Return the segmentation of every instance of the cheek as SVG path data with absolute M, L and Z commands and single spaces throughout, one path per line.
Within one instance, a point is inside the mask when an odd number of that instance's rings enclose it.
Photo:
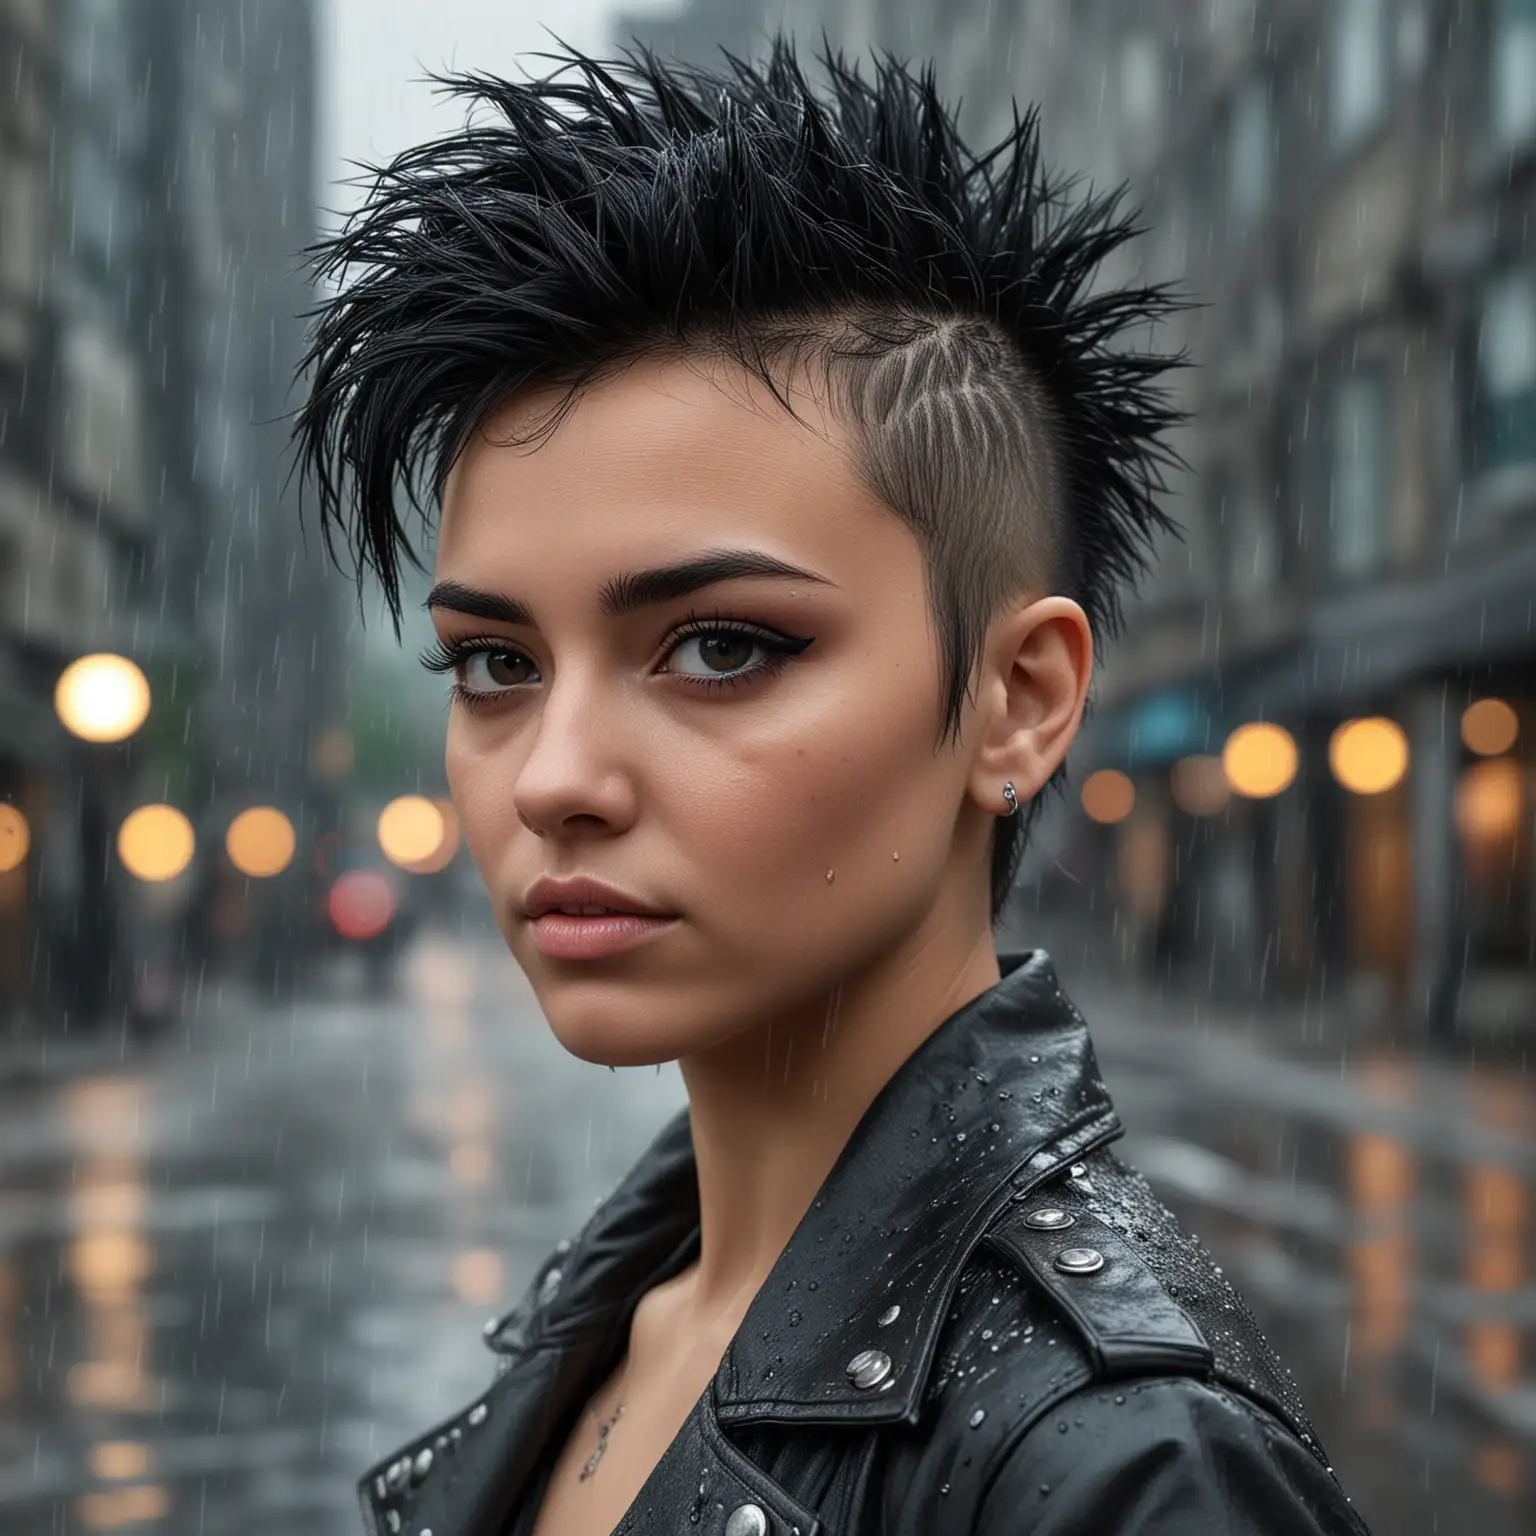
M 737 909 L 745 919 L 758 920 L 765 906 L 829 891 L 868 890 L 871 878 L 890 885 L 893 875 L 914 875 L 932 864 L 946 816 L 942 810 L 944 765 L 913 718 L 921 711 L 898 709 L 889 699 L 885 711 L 841 709 L 774 742 L 757 744 L 749 754 L 727 748 L 712 764 L 669 784 L 674 823 L 699 856 L 714 864 L 721 888 L 746 898 Z M 779 920 L 814 914 L 792 905 L 779 908 Z M 824 878 L 829 868 L 836 873 L 830 887 Z
M 494 753 L 467 751 L 462 738 L 451 721 L 448 732 L 445 754 L 445 773 L 464 842 L 485 884 L 494 892 L 494 877 L 518 822 L 512 796 L 512 781 Z

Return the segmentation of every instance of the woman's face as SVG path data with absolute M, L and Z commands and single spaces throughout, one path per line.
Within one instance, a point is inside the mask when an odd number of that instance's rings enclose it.
M 802 396 L 795 407 L 818 431 L 792 419 L 757 382 L 733 368 L 722 384 L 679 362 L 647 362 L 590 389 L 536 449 L 494 445 L 556 397 L 514 401 L 491 417 L 460 458 L 445 492 L 431 615 L 443 646 L 479 641 L 454 676 L 481 697 L 452 704 L 445 761 L 455 807 L 505 938 L 565 1048 L 589 1061 L 630 1066 L 680 1058 L 766 1023 L 823 1018 L 829 989 L 903 950 L 940 902 L 986 933 L 985 837 L 997 811 L 966 803 L 966 754 L 935 749 L 941 676 L 920 550 L 909 528 L 854 482 L 837 424 Z M 631 951 L 598 959 L 556 959 L 540 952 L 522 897 L 538 876 L 594 876 L 679 919 Z M 808 574 L 740 577 L 611 615 L 599 595 L 619 577 L 725 550 L 757 552 Z M 522 604 L 526 623 L 475 617 L 448 583 Z

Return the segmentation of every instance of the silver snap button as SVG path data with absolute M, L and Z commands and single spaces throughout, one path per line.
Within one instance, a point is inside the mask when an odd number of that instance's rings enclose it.
M 767 1518 L 761 1507 L 753 1503 L 738 1506 L 728 1517 L 724 1530 L 724 1536 L 767 1536 L 769 1525 Z
M 1055 1230 L 1067 1228 L 1075 1223 L 1075 1218 L 1069 1213 L 1057 1208 L 1044 1207 L 1028 1212 L 1024 1218 L 1026 1226 L 1039 1230 Z
M 1056 1255 L 1054 1262 L 1055 1268 L 1064 1273 L 1082 1275 L 1093 1273 L 1103 1268 L 1105 1262 L 1101 1253 L 1091 1248 L 1074 1248 L 1065 1250 Z
M 470 1410 L 467 1417 L 468 1424 L 472 1427 L 477 1427 L 486 1419 L 488 1411 L 485 1403 L 478 1403 Z
M 902 1308 L 898 1305 L 894 1304 L 884 1310 L 877 1319 L 877 1325 L 884 1327 L 896 1321 L 900 1314 Z
M 539 1304 L 547 1304 L 557 1294 L 562 1280 L 562 1271 L 558 1268 L 554 1268 L 547 1273 L 541 1284 L 539 1295 Z
M 482 1329 L 482 1337 L 488 1340 L 494 1336 L 497 1332 L 499 1327 L 499 1319 L 494 1317 L 486 1322 Z
M 384 1482 L 389 1493 L 398 1493 L 404 1488 L 408 1479 L 411 1465 L 409 1458 L 403 1457 L 393 1462 L 387 1469 L 384 1475 Z
M 429 1448 L 423 1448 L 416 1456 L 411 1468 L 410 1479 L 413 1484 L 418 1484 L 423 1481 L 430 1471 L 433 1461 L 433 1451 Z
M 872 1349 L 861 1352 L 848 1362 L 846 1373 L 857 1387 L 865 1389 L 878 1385 L 890 1375 L 892 1368 L 892 1358 L 882 1351 Z

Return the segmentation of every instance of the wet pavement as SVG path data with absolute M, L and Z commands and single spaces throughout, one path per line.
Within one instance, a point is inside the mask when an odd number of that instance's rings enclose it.
M 577 1229 L 684 1098 L 676 1067 L 613 1073 L 569 1058 L 551 1037 L 524 978 L 503 949 L 426 937 L 408 959 L 399 997 L 368 999 L 337 977 L 333 996 L 270 1013 L 231 991 L 206 996 L 196 1022 L 141 1051 L 104 1043 L 27 1050 L 0 1082 L 0 1531 L 11 1536 L 102 1530 L 357 1536 L 354 1481 L 371 1459 L 472 1398 L 492 1380 L 494 1361 L 479 1339 L 485 1319 L 515 1301 L 549 1248 Z
M 375 1456 L 473 1398 L 494 1373 L 479 1325 L 519 1296 L 540 1258 L 580 1225 L 684 1098 L 676 1067 L 609 1072 L 569 1058 L 550 1037 L 528 985 L 494 935 L 426 936 L 408 957 L 397 996 L 362 996 L 358 977 L 333 976 L 326 994 L 270 1011 L 235 988 L 207 992 L 189 1022 L 144 1047 L 111 1040 L 0 1048 L 0 1531 L 12 1536 L 103 1530 L 357 1536 L 353 1480 Z M 1362 1055 L 1331 1063 L 1273 1026 L 1117 993 L 1059 954 L 1063 983 L 1085 1009 L 1109 1086 L 1131 1131 L 1121 1145 L 1231 1274 L 1295 1376 L 1343 1481 L 1378 1536 L 1513 1536 L 1536 1529 L 1536 1369 L 1533 1365 L 1536 1131 L 1529 1077 L 1513 1066 L 1466 1067 Z

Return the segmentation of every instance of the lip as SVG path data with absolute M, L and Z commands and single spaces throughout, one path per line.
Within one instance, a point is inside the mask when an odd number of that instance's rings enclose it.
M 531 885 L 525 894 L 523 908 L 525 914 L 532 922 L 562 906 L 603 906 L 620 915 L 670 918 L 676 916 L 645 900 L 607 883 L 588 876 L 575 876 L 560 878 L 542 876 Z
M 572 916 L 556 912 L 534 918 L 531 925 L 539 952 L 547 958 L 571 960 L 602 958 L 626 952 L 669 929 L 680 920 L 675 917 L 617 913 L 610 915 Z

